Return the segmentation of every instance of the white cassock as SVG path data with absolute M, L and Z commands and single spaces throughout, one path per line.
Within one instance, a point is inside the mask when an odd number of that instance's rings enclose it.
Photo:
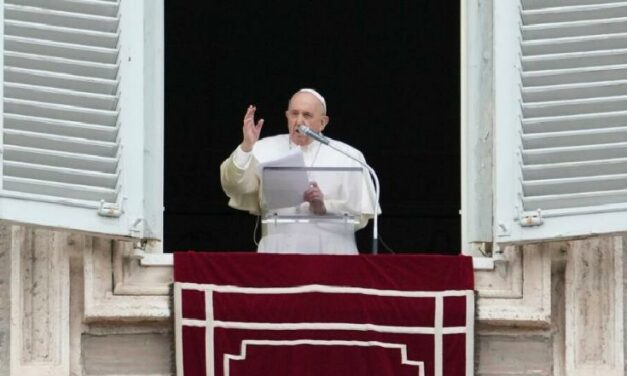
M 368 220 L 374 216 L 374 188 L 368 172 L 364 169 L 359 180 L 350 180 L 323 174 L 313 177 L 325 197 L 325 206 L 328 214 L 341 214 L 347 212 L 360 213 L 358 224 L 351 224 L 347 231 L 347 224 L 340 221 L 331 222 L 319 221 L 312 221 L 308 223 L 292 223 L 277 225 L 266 223 L 262 226 L 262 238 L 258 247 L 258 252 L 291 253 L 311 253 L 358 254 L 354 232 L 366 226 Z M 250 153 L 243 152 L 239 146 L 220 166 L 222 188 L 229 198 L 229 206 L 258 215 L 262 214 L 261 180 L 258 165 L 281 158 L 298 146 L 291 143 L 288 133 L 261 139 L 256 143 Z M 359 163 L 325 145 L 315 141 L 301 148 L 306 167 L 362 167 Z M 333 145 L 361 161 L 365 161 L 361 151 L 343 143 L 331 140 Z M 357 199 L 335 200 L 329 198 L 338 192 L 344 192 L 344 196 L 351 195 L 346 192 L 358 192 Z M 304 202 L 299 207 L 288 209 L 303 213 L 309 213 L 309 203 Z M 351 185 L 359 185 L 351 187 L 346 186 L 349 181 Z M 377 213 L 381 211 L 377 204 Z M 284 212 L 280 214 L 292 214 Z

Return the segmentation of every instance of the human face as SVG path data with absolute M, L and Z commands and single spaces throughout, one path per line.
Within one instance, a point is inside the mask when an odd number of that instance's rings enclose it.
M 291 141 L 295 144 L 302 146 L 310 144 L 313 140 L 307 136 L 299 133 L 297 129 L 299 125 L 304 124 L 314 131 L 321 132 L 325 127 L 328 122 L 328 118 L 323 112 L 323 107 L 319 100 L 314 95 L 304 92 L 296 93 L 291 99 L 286 114 L 288 128 Z

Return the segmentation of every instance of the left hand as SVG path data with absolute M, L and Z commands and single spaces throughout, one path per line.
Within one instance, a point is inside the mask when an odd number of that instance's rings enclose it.
M 310 209 L 314 214 L 318 215 L 322 215 L 326 214 L 326 208 L 324 204 L 324 196 L 322 192 L 318 186 L 316 182 L 310 182 L 310 186 L 304 193 L 303 200 L 310 203 Z

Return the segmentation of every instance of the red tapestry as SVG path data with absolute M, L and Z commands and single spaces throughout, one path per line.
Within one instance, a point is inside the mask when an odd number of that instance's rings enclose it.
M 179 252 L 174 255 L 174 293 L 177 358 L 177 376 L 281 376 L 285 375 L 312 376 L 392 376 L 473 375 L 473 345 L 474 301 L 472 259 L 464 256 L 388 255 L 371 256 L 287 255 L 244 253 L 209 253 Z

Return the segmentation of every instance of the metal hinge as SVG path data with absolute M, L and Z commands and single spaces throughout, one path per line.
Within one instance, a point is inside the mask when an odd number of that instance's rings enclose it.
M 519 219 L 520 225 L 522 227 L 531 227 L 540 226 L 544 223 L 541 209 L 537 209 L 536 213 L 534 214 L 522 214 Z

